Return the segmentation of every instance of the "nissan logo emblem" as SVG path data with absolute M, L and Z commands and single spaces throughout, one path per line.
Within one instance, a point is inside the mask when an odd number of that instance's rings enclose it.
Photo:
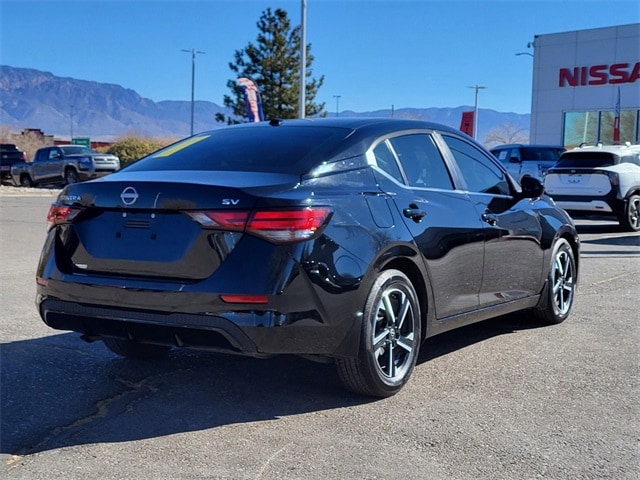
M 122 192 L 120 196 L 120 197 L 122 201 L 125 205 L 130 205 L 134 204 L 137 200 L 139 195 L 138 194 L 136 190 L 132 187 L 126 187 Z

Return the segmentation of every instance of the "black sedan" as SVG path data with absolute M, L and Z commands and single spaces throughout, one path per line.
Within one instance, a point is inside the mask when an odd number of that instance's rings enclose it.
M 423 340 L 451 329 L 522 309 L 546 324 L 560 323 L 571 313 L 578 279 L 579 240 L 571 218 L 545 195 L 541 183 L 529 176 L 516 183 L 490 153 L 465 135 L 446 126 L 423 122 L 387 119 L 318 119 L 314 120 L 279 120 L 228 127 L 190 137 L 156 152 L 107 177 L 65 187 L 48 213 L 49 229 L 37 271 L 37 305 L 43 321 L 52 328 L 80 332 L 85 341 L 101 340 L 114 353 L 131 358 L 164 357 L 171 348 L 183 347 L 264 357 L 282 353 L 334 359 L 340 379 L 350 390 L 381 398 L 398 392 L 410 377 Z

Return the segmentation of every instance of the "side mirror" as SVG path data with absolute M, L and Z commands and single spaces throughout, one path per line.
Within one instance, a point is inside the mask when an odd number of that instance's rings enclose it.
M 541 181 L 534 177 L 530 175 L 525 175 L 521 178 L 522 196 L 525 198 L 537 198 L 543 195 L 544 191 L 544 187 Z

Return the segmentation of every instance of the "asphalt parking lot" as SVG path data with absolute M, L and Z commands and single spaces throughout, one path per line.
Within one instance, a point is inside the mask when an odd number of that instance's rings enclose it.
M 542 328 L 522 314 L 503 317 L 432 338 L 424 346 L 410 383 L 396 397 L 372 401 L 343 391 L 332 366 L 289 356 L 264 360 L 180 350 L 161 362 L 128 361 L 115 357 L 101 343 L 85 344 L 77 334 L 54 331 L 43 325 L 34 307 L 36 264 L 45 233 L 45 215 L 56 191 L 27 191 L 2 187 L 0 194 L 1 285 L 0 356 L 0 471 L 4 479 L 389 479 L 636 479 L 640 477 L 640 328 L 638 324 L 638 281 L 640 274 L 640 234 L 622 233 L 614 222 L 578 221 L 582 244 L 580 286 L 574 311 L 566 323 Z

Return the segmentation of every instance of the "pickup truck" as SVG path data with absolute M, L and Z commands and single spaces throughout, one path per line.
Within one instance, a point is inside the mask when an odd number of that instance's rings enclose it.
M 25 162 L 16 163 L 11 168 L 11 176 L 15 184 L 28 187 L 44 184 L 70 184 L 100 177 L 119 170 L 120 162 L 118 156 L 107 154 L 101 154 L 81 145 L 58 145 L 41 148 L 36 151 L 33 162 L 29 163 Z
M 1 180 L 11 180 L 11 168 L 15 163 L 26 162 L 27 158 L 26 153 L 21 150 L 14 144 L 0 144 L 0 176 Z

